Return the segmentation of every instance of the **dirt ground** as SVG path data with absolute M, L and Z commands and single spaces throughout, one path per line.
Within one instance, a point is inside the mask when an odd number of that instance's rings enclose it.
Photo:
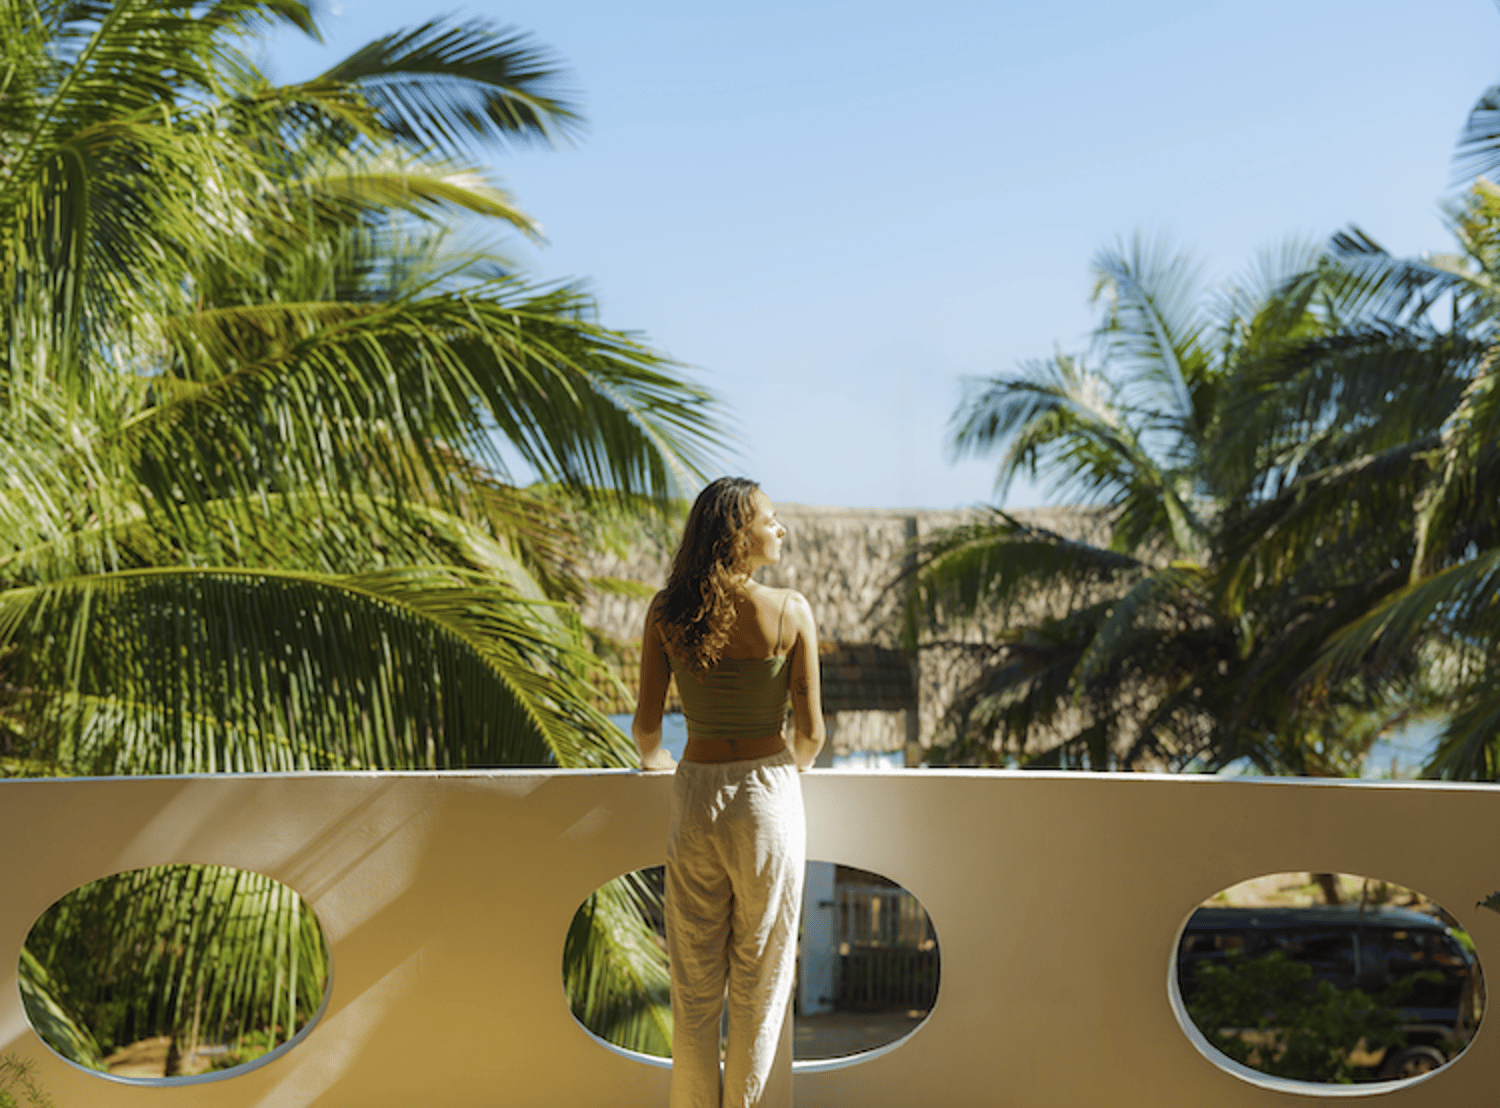
M 161 1036 L 129 1044 L 106 1057 L 104 1061 L 110 1073 L 117 1076 L 159 1078 L 164 1076 L 166 1061 L 170 1040 L 168 1036 Z M 208 1058 L 196 1055 L 188 1059 L 181 1072 L 185 1075 L 205 1072 L 211 1064 Z
M 1308 907 L 1326 904 L 1322 891 L 1309 874 L 1304 872 L 1268 874 L 1242 882 L 1223 891 L 1203 902 L 1203 907 Z M 1370 906 L 1386 905 L 1412 908 L 1430 912 L 1428 899 L 1403 887 L 1340 873 L 1336 878 L 1340 895 L 1344 903 L 1360 904 L 1362 892 Z
M 844 1057 L 877 1048 L 905 1037 L 918 1027 L 928 1013 L 921 1011 L 904 1012 L 838 1012 L 797 1018 L 794 1029 L 794 1057 L 800 1061 Z M 162 1078 L 169 1040 L 163 1036 L 134 1043 L 117 1051 L 105 1060 L 112 1075 L 140 1078 Z M 188 1073 L 200 1073 L 208 1068 L 208 1059 L 196 1056 Z M 1357 1065 L 1374 1065 L 1378 1060 L 1377 1054 L 1355 1059 Z
M 928 1014 L 924 1011 L 905 1012 L 840 1012 L 798 1017 L 794 1026 L 794 1057 L 798 1060 L 822 1059 L 844 1056 L 870 1050 L 901 1038 L 913 1031 Z
M 926 1015 L 925 1011 L 906 1012 L 838 1012 L 796 1018 L 794 1030 L 794 1057 L 799 1060 L 824 1059 L 860 1053 L 900 1039 L 915 1029 Z M 163 1076 L 169 1039 L 163 1036 L 132 1043 L 104 1059 L 110 1073 L 118 1076 L 159 1078 Z M 184 1072 L 195 1073 L 208 1069 L 208 1059 L 195 1057 Z

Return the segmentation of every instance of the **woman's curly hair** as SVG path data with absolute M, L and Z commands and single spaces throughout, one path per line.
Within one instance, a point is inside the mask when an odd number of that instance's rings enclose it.
M 658 600 L 657 618 L 666 650 L 698 674 L 717 666 L 729 638 L 735 617 L 735 577 L 744 573 L 752 524 L 755 518 L 754 494 L 760 485 L 741 476 L 717 479 L 701 491 L 690 510 L 665 589 Z

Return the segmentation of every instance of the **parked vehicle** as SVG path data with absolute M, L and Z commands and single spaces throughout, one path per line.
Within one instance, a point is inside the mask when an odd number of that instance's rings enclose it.
M 1463 1049 L 1476 1030 L 1483 993 L 1476 961 L 1451 928 L 1433 916 L 1405 909 L 1342 906 L 1303 908 L 1200 908 L 1189 920 L 1177 953 L 1178 984 L 1185 1003 L 1191 1004 L 1196 988 L 1195 969 L 1202 964 L 1226 964 L 1237 955 L 1250 960 L 1277 951 L 1312 970 L 1310 986 L 1324 980 L 1339 990 L 1358 989 L 1373 997 L 1402 980 L 1409 980 L 1399 1012 L 1406 1045 L 1385 1050 L 1368 1060 L 1382 1080 L 1410 1076 L 1436 1068 Z

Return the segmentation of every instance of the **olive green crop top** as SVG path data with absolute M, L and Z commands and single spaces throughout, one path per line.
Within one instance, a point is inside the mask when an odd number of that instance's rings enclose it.
M 733 740 L 757 738 L 781 733 L 789 700 L 789 682 L 788 655 L 779 654 L 788 595 L 784 595 L 778 620 L 775 652 L 770 658 L 750 659 L 721 658 L 717 666 L 699 677 L 669 654 L 669 663 L 675 675 L 690 738 Z
M 690 738 L 734 740 L 762 737 L 781 733 L 789 699 L 789 671 L 787 654 L 758 659 L 722 659 L 715 668 L 699 677 L 669 655 Z

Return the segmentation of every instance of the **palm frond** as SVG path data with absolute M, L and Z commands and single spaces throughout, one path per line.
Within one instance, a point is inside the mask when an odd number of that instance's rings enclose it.
M 1211 325 L 1203 311 L 1202 266 L 1184 252 L 1174 251 L 1164 238 L 1153 240 L 1139 234 L 1095 255 L 1095 300 L 1106 302 L 1107 313 L 1096 334 L 1111 364 L 1118 365 L 1139 388 L 1149 389 L 1149 398 L 1131 400 L 1169 416 L 1174 432 L 1194 439 L 1200 429 L 1193 389 L 1200 385 L 1211 364 L 1204 344 Z
M 660 896 L 640 873 L 630 873 L 611 881 L 590 895 L 574 916 L 564 943 L 564 983 L 574 1017 L 597 1035 L 625 1048 L 661 1056 L 670 1056 L 672 1029 L 668 992 L 669 981 L 665 952 L 644 913 L 661 910 Z
M 1071 676 L 1082 649 L 1075 621 L 1035 626 L 1003 643 L 972 646 L 966 650 L 979 671 L 956 691 L 928 755 L 934 765 L 995 765 L 1009 757 L 1026 764 L 1046 765 L 1047 748 L 1036 748 L 1048 736 L 1055 742 L 1075 728 L 1058 724 L 1078 724 L 1070 702 Z
M 1491 86 L 1475 103 L 1460 134 L 1454 156 L 1455 183 L 1465 182 L 1480 176 L 1494 176 L 1500 168 L 1500 86 Z
M 36 538 L 31 544 L 0 554 L 0 579 L 14 585 L 34 585 L 78 576 L 133 569 L 231 565 L 333 574 L 372 571 L 392 564 L 449 567 L 481 574 L 527 601 L 575 595 L 582 587 L 581 573 L 567 544 L 575 535 L 567 519 L 524 491 L 492 485 L 469 514 L 459 515 L 419 504 L 382 504 L 357 496 L 332 501 L 313 494 L 266 494 L 257 503 L 228 499 L 208 501 L 197 511 L 180 517 L 180 531 L 136 509 Z
M 1398 590 L 1332 638 L 1319 661 L 1318 670 L 1324 673 L 1336 673 L 1363 660 L 1377 666 L 1410 651 L 1423 635 L 1440 634 L 1492 638 L 1496 590 L 1500 585 L 1500 547 L 1496 547 Z
M 419 568 L 338 578 L 287 572 L 177 568 L 82 578 L 0 593 L 0 644 L 19 647 L 14 665 L 26 727 L 38 757 L 87 773 L 255 771 L 327 768 L 416 768 L 557 763 L 572 766 L 631 764 L 624 737 L 589 706 L 588 672 L 595 665 L 575 624 L 550 605 L 523 602 L 506 590 L 451 570 Z
M 166 399 L 122 429 L 122 444 L 137 452 L 141 475 L 159 505 L 233 492 L 252 497 L 262 488 L 319 487 L 379 495 L 387 489 L 451 488 L 453 475 L 437 452 L 439 442 L 466 449 L 504 474 L 505 460 L 490 437 L 498 432 L 536 472 L 575 487 L 668 497 L 700 472 L 716 439 L 713 427 L 714 402 L 707 392 L 665 372 L 661 358 L 633 341 L 578 316 L 588 305 L 569 290 L 536 292 L 514 282 L 495 282 L 491 287 L 391 304 L 235 309 L 183 320 L 175 342 L 185 364 L 226 369 L 191 392 Z M 259 329 L 252 362 L 224 363 L 249 327 Z
M 1436 747 L 1423 772 L 1424 777 L 1450 780 L 1493 781 L 1500 779 L 1500 702 L 1500 682 L 1491 669 L 1467 689 L 1439 735 Z
M 1114 491 L 1128 484 L 1138 467 L 1155 468 L 1117 403 L 1117 389 L 1104 376 L 1061 354 L 1051 360 L 1023 362 L 1019 373 L 969 381 L 965 397 L 950 423 L 951 446 L 956 457 L 978 454 L 1008 443 L 997 477 L 997 491 L 1003 493 L 1017 474 L 1027 470 L 1035 477 L 1044 467 L 1067 475 L 1089 490 Z
M 87 357 L 112 327 L 124 327 L 123 338 L 137 317 L 146 322 L 158 315 L 187 267 L 213 258 L 238 267 L 260 249 L 243 235 L 247 221 L 230 180 L 243 158 L 217 136 L 170 129 L 149 121 L 106 121 L 52 145 L 34 173 L 16 172 L 0 181 L 0 280 L 8 310 L 0 318 L 12 349 L 23 349 L 45 335 L 50 378 L 64 381 L 88 370 Z
M 1142 621 L 1149 622 L 1160 605 L 1169 598 L 1180 601 L 1187 596 L 1189 606 L 1203 606 L 1206 576 L 1202 567 L 1179 562 L 1153 572 L 1135 583 L 1106 609 L 1105 617 L 1088 643 L 1072 676 L 1076 700 L 1082 698 L 1092 681 L 1107 667 L 1126 642 L 1128 634 Z
M 30 930 L 25 950 L 46 973 L 53 998 L 62 998 L 84 1026 L 113 1047 L 165 1033 L 183 1053 L 191 1053 L 198 1042 L 228 1043 L 250 1032 L 269 1033 L 273 1041 L 289 1040 L 321 1006 L 329 977 L 325 940 L 314 913 L 293 890 L 262 874 L 218 866 L 172 865 L 120 872 L 75 889 L 43 913 Z
M 553 57 L 523 33 L 502 31 L 481 20 L 456 25 L 434 19 L 410 31 L 399 32 L 371 42 L 320 76 L 317 82 L 352 85 L 372 102 L 390 134 L 419 148 L 463 153 L 482 140 L 537 141 L 577 128 L 579 117 L 558 87 L 558 75 Z
M 1500 429 L 1500 370 L 1497 366 L 1497 350 L 1491 349 L 1443 424 L 1440 449 L 1435 452 L 1435 477 L 1417 500 L 1417 549 L 1413 562 L 1413 576 L 1429 573 L 1438 568 L 1442 553 L 1460 533 L 1460 521 L 1481 517 L 1494 526 L 1494 482 L 1500 475 L 1500 459 L 1495 446 Z
M 1465 291 L 1467 282 L 1448 267 L 1438 268 L 1429 257 L 1413 259 L 1392 257 L 1377 241 L 1357 227 L 1351 227 L 1335 234 L 1330 241 L 1329 256 L 1335 267 L 1329 275 L 1342 300 L 1358 309 L 1353 321 L 1372 317 L 1396 323 L 1409 323 L 1423 317 L 1446 295 Z
M 1338 333 L 1288 345 L 1246 362 L 1226 389 L 1210 448 L 1215 484 L 1240 499 L 1275 498 L 1309 474 L 1393 449 L 1438 431 L 1486 351 L 1486 343 L 1454 334 L 1378 322 L 1347 327 Z
M 1223 342 L 1244 344 L 1252 352 L 1261 338 L 1280 343 L 1289 335 L 1295 335 L 1307 322 L 1324 277 L 1320 268 L 1324 253 L 1323 244 L 1302 237 L 1290 237 L 1256 252 L 1251 262 L 1229 283 L 1210 294 L 1211 316 Z
M 1360 544 L 1383 555 L 1387 569 L 1393 556 L 1401 565 L 1410 565 L 1413 538 L 1407 508 L 1429 474 L 1428 455 L 1438 442 L 1431 437 L 1406 441 L 1375 455 L 1364 456 L 1305 476 L 1274 498 L 1226 514 L 1219 533 L 1220 585 L 1231 612 L 1242 612 L 1254 592 L 1292 580 L 1306 566 L 1321 561 L 1337 564 L 1334 560 Z
M 29 1022 L 39 1037 L 55 1051 L 76 1064 L 94 1070 L 106 1070 L 103 1061 L 104 1053 L 84 1018 L 69 1009 L 59 997 L 62 988 L 28 947 L 23 946 L 19 962 L 19 984 L 22 1001 Z
M 241 33 L 251 33 L 281 23 L 294 27 L 315 40 L 322 41 L 312 9 L 300 0 L 214 0 L 198 15 L 201 20 L 218 23 Z
M 478 215 L 505 221 L 534 240 L 540 240 L 540 228 L 534 219 L 519 208 L 511 194 L 487 182 L 475 170 L 427 162 L 418 167 L 394 162 L 386 166 L 372 164 L 319 173 L 315 181 L 304 177 L 297 186 L 314 190 L 334 201 L 348 201 L 360 207 L 388 211 L 412 211 L 420 214 L 437 207 L 461 210 Z
M 892 587 L 909 588 L 902 615 L 902 637 L 909 650 L 918 647 L 922 629 L 949 623 L 967 624 L 983 616 L 1009 618 L 1025 606 L 1046 599 L 1062 606 L 1101 591 L 1111 591 L 1144 571 L 1145 567 L 1134 557 L 1065 538 L 1043 528 L 1027 525 L 997 510 L 992 515 L 971 524 L 946 529 L 917 549 L 911 569 Z

